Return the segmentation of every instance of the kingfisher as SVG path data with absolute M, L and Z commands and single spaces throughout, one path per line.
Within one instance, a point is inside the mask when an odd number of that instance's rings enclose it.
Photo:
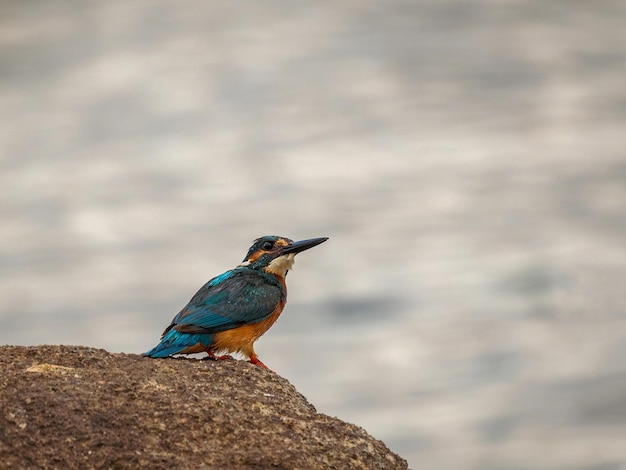
M 268 369 L 259 359 L 253 348 L 253 343 L 274 324 L 282 312 L 287 300 L 286 275 L 293 266 L 296 254 L 316 246 L 326 241 L 327 237 L 308 239 L 295 242 L 282 236 L 264 236 L 254 241 L 241 264 L 209 280 L 191 299 L 188 303 L 173 319 L 162 335 L 159 344 L 142 355 L 154 358 L 162 358 L 180 354 L 188 354 L 206 352 L 210 358 L 215 360 L 232 358 L 228 355 L 217 355 L 221 353 L 240 353 L 253 364 Z

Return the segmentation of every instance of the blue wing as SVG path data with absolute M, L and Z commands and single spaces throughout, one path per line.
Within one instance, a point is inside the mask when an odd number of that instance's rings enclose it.
M 273 277 L 248 268 L 238 268 L 227 272 L 211 280 L 196 293 L 187 305 L 174 319 L 171 326 L 178 331 L 192 333 L 213 333 L 230 329 L 246 324 L 258 322 L 268 317 L 285 296 L 284 289 Z
M 247 324 L 259 322 L 268 317 L 286 296 L 284 288 L 273 276 L 245 267 L 240 267 L 222 274 L 210 280 L 195 294 L 189 302 L 174 318 L 172 322 L 164 332 L 160 344 L 144 355 L 155 357 L 164 357 L 179 353 L 189 347 L 199 344 L 209 347 L 213 339 L 212 334 Z

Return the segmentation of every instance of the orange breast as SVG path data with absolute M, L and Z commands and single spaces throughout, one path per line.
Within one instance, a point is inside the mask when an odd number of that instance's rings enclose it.
M 229 330 L 213 334 L 213 343 L 211 347 L 213 351 L 239 352 L 248 357 L 254 356 L 253 343 L 269 329 L 279 317 L 283 309 L 286 302 L 282 301 L 276 308 L 266 319 L 257 323 L 245 325 Z

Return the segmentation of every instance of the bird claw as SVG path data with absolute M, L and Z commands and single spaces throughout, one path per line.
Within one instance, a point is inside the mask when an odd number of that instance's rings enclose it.
M 221 355 L 217 356 L 213 353 L 209 351 L 206 351 L 208 355 L 208 358 L 215 361 L 222 360 L 233 359 L 232 356 L 228 355 Z
M 255 356 L 251 356 L 249 360 L 248 362 L 249 362 L 252 364 L 254 364 L 268 370 L 270 370 L 266 365 Z

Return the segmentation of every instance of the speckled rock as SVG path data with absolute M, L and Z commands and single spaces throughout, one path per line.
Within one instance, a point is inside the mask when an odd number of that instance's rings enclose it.
M 329 468 L 406 469 L 408 463 L 359 427 L 319 413 L 289 382 L 272 372 L 236 360 L 214 361 L 189 359 L 154 360 L 131 354 L 111 354 L 104 350 L 74 346 L 44 346 L 32 347 L 2 346 L 0 350 L 0 465 L 4 468 L 230 468 L 275 468 L 288 469 Z

